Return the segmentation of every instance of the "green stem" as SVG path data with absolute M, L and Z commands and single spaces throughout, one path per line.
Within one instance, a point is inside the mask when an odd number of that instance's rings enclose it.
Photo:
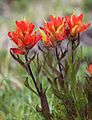
M 72 39 L 72 65 L 74 61 L 74 41 Z
M 57 61 L 58 61 L 58 67 L 60 72 L 61 78 L 60 80 L 59 78 L 59 81 L 62 87 L 63 86 L 64 88 L 64 83 L 62 71 L 61 65 L 58 53 L 57 46 L 55 49 Z
M 33 74 L 30 66 L 28 62 L 27 54 L 26 53 L 25 58 L 27 64 L 26 68 L 27 66 L 27 71 L 28 73 L 31 77 L 34 83 L 36 89 L 39 95 L 40 95 L 40 92 L 36 81 Z

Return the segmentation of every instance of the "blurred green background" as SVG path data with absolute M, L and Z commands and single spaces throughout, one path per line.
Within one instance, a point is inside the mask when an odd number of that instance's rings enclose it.
M 20 20 L 26 17 L 26 19 L 31 20 L 38 28 L 43 22 L 43 18 L 44 18 L 48 19 L 49 15 L 54 14 L 57 16 L 69 15 L 70 14 L 74 11 L 78 12 L 76 13 L 78 14 L 82 12 L 84 13 L 84 20 L 85 22 L 92 21 L 92 0 L 76 0 L 78 1 L 72 0 L 0 0 L 0 120 L 42 120 L 39 115 L 36 111 L 35 108 L 38 103 L 39 105 L 39 101 L 38 98 L 34 95 L 24 86 L 24 82 L 26 77 L 26 73 L 22 68 L 22 67 L 15 62 L 10 55 L 9 50 L 12 45 L 12 43 L 7 35 L 8 31 L 14 30 L 15 26 L 15 22 L 16 20 Z M 83 50 L 83 58 L 84 62 L 82 65 L 82 69 L 79 71 L 83 73 L 83 71 L 86 67 L 86 64 L 84 59 L 86 55 L 89 62 L 92 62 L 92 38 L 92 29 L 89 29 L 90 33 L 91 34 L 85 33 L 87 32 L 83 33 L 88 37 L 82 37 L 81 43 Z M 55 110 L 52 104 L 53 98 L 53 94 L 52 97 L 50 91 L 48 94 L 49 98 L 49 102 L 52 110 L 54 111 Z

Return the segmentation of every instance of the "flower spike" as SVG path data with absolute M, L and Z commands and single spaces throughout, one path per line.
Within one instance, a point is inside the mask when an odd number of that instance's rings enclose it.
M 40 27 L 40 30 L 39 30 L 42 37 L 42 40 L 45 45 L 49 47 L 54 47 L 56 45 L 57 41 L 61 41 L 64 40 L 64 39 L 66 35 L 66 29 L 65 31 L 66 27 L 66 22 L 64 17 L 61 18 L 59 17 L 56 18 L 55 16 L 51 15 L 50 17 L 50 21 L 47 22 L 45 21 L 44 27 Z
M 41 38 L 41 37 L 39 34 L 38 36 L 35 30 L 34 32 L 35 25 L 32 23 L 25 20 L 21 20 L 23 21 L 16 21 L 16 30 L 12 32 L 8 32 L 8 35 L 18 47 L 19 48 L 11 48 L 12 51 L 16 54 L 21 54 L 22 55 L 26 53 L 26 51 L 34 47 L 34 46 Z
M 72 37 L 76 37 L 78 34 L 79 33 L 85 31 L 90 25 L 90 24 L 89 22 L 86 26 L 85 22 L 84 24 L 82 20 L 83 18 L 83 14 L 81 14 L 78 16 L 76 16 L 76 13 L 73 13 L 70 17 L 68 16 L 65 17 L 67 22 L 68 27 L 70 36 Z

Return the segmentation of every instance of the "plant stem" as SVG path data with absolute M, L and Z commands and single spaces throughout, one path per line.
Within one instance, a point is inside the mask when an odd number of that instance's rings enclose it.
M 56 55 L 58 63 L 58 66 L 61 74 L 61 78 L 63 78 L 61 65 L 60 62 L 58 54 L 57 47 L 55 48 L 56 52 Z
M 72 39 L 72 65 L 74 61 L 74 41 Z
M 55 49 L 57 61 L 58 61 L 58 67 L 60 72 L 61 78 L 60 80 L 59 78 L 59 81 L 62 87 L 63 86 L 64 88 L 64 83 L 62 71 L 61 65 L 58 53 L 57 46 Z
M 39 95 L 40 95 L 40 92 L 36 81 L 33 74 L 30 66 L 28 62 L 27 54 L 26 53 L 25 58 L 27 64 L 26 68 L 27 66 L 27 71 L 28 73 L 31 77 L 34 83 L 36 89 Z
M 42 88 L 42 87 L 41 85 L 39 89 L 38 86 L 33 74 L 29 63 L 28 60 L 28 56 L 27 58 L 28 54 L 25 55 L 26 65 L 26 69 L 28 73 L 31 77 L 34 83 L 36 89 L 38 93 L 40 99 L 42 110 L 42 112 L 44 116 L 46 119 L 47 120 L 51 120 L 50 111 L 47 99 L 46 95 Z

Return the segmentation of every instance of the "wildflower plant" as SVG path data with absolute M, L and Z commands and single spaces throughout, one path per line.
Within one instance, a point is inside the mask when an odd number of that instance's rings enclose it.
M 9 32 L 8 35 L 11 39 L 17 46 L 19 48 L 11 48 L 10 51 L 11 55 L 26 71 L 31 78 L 34 84 L 35 89 L 31 87 L 29 83 L 28 76 L 25 81 L 25 86 L 31 90 L 32 92 L 38 96 L 41 104 L 40 107 L 37 104 L 36 110 L 47 120 L 91 120 L 92 116 L 91 108 L 91 100 L 90 96 L 92 96 L 92 92 L 90 88 L 92 84 L 91 79 L 92 79 L 91 74 L 92 76 L 92 66 L 91 64 L 87 70 L 90 73 L 85 75 L 86 81 L 84 85 L 82 83 L 77 74 L 79 70 L 81 62 L 81 59 L 78 53 L 78 48 L 80 44 L 80 33 L 86 30 L 90 25 L 90 23 L 87 24 L 83 23 L 83 13 L 78 16 L 74 13 L 70 16 L 60 17 L 56 17 L 53 15 L 50 16 L 50 20 L 48 21 L 44 20 L 44 25 L 39 28 L 38 32 L 34 30 L 35 25 L 32 23 L 25 20 L 20 21 L 16 21 L 16 30 L 12 32 Z M 32 50 L 31 49 L 37 44 L 39 51 L 34 53 L 33 57 L 28 53 Z M 48 101 L 48 94 L 47 94 L 50 89 L 51 93 L 51 97 L 53 96 L 52 106 Z M 36 73 L 33 73 L 32 62 L 33 62 L 36 69 Z M 64 49 L 63 42 L 64 41 L 66 41 L 67 45 Z M 45 81 L 46 79 L 46 82 L 47 86 L 45 86 L 43 82 Z M 40 40 L 42 43 L 38 43 Z

